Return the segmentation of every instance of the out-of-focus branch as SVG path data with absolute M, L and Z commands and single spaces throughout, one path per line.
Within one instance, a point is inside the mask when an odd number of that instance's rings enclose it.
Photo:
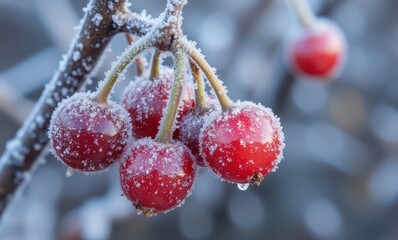
M 136 35 L 141 36 L 147 33 L 153 24 L 148 18 L 138 15 L 130 13 L 125 9 L 125 0 L 114 1 L 102 0 L 91 0 L 88 5 L 80 30 L 75 39 L 68 53 L 60 63 L 58 70 L 51 81 L 46 87 L 29 118 L 25 122 L 18 132 L 15 138 L 8 143 L 5 151 L 0 159 L 0 216 L 2 216 L 7 206 L 12 200 L 15 193 L 21 184 L 29 174 L 42 153 L 46 148 L 48 142 L 47 131 L 52 113 L 56 106 L 60 101 L 78 91 L 85 81 L 90 75 L 103 52 L 113 36 L 119 32 L 125 31 Z
M 142 76 L 145 71 L 145 67 L 143 59 L 141 57 L 137 57 L 135 61 L 136 61 L 137 76 Z M 128 43 L 128 45 L 132 45 L 134 43 L 134 39 L 133 35 L 126 33 L 125 36 Z
M 238 24 L 237 29 L 237 36 L 235 40 L 231 49 L 235 49 L 231 54 L 228 59 L 225 65 L 229 67 L 224 72 L 231 72 L 233 65 L 233 61 L 237 58 L 240 51 L 236 50 L 240 48 L 242 42 L 246 41 L 249 37 L 251 32 L 255 29 L 257 25 L 260 21 L 262 16 L 264 16 L 271 7 L 275 0 L 263 0 L 254 5 L 251 9 L 249 9 L 242 19 Z
M 54 45 L 63 52 L 67 50 L 74 33 L 73 28 L 79 23 L 79 18 L 75 12 L 72 6 L 72 2 L 65 0 L 54 1 L 52 0 L 33 0 L 34 8 L 40 21 L 42 26 L 45 28 L 47 33 L 51 39 Z M 53 11 L 53 9 L 62 9 L 62 11 Z
M 6 114 L 18 123 L 21 124 L 25 121 L 26 118 L 29 114 L 33 107 L 34 103 L 31 101 L 23 97 L 18 93 L 13 88 L 8 85 L 4 79 L 0 79 L 0 109 Z

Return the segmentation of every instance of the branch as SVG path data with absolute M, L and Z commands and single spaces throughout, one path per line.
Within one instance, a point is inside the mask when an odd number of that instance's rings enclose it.
M 153 23 L 147 18 L 137 15 L 129 13 L 125 8 L 125 0 L 113 1 L 113 5 L 109 5 L 110 1 L 102 0 L 91 0 L 86 9 L 86 13 L 82 22 L 81 28 L 67 54 L 60 63 L 58 70 L 43 92 L 33 111 L 18 132 L 15 138 L 9 141 L 5 151 L 0 159 L 0 217 L 2 216 L 8 204 L 21 184 L 31 174 L 33 167 L 45 150 L 48 142 L 47 132 L 51 116 L 54 109 L 60 101 L 78 91 L 85 81 L 89 77 L 103 52 L 114 35 L 119 32 L 126 31 L 141 36 L 147 33 L 149 28 Z M 118 24 L 118 16 L 124 16 L 122 24 Z
M 152 28 L 155 25 L 156 21 L 144 15 L 133 13 L 129 11 L 124 10 L 116 13 L 117 14 L 112 15 L 113 25 L 113 26 L 117 32 L 129 33 L 134 35 L 141 36 L 139 37 L 146 35 Z

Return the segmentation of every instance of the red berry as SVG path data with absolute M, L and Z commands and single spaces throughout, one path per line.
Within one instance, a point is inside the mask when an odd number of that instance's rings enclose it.
M 201 132 L 200 145 L 201 151 L 207 165 L 218 175 L 223 179 L 231 182 L 244 184 L 249 183 L 259 184 L 265 175 L 276 168 L 277 165 L 282 158 L 282 151 L 284 147 L 284 137 L 279 120 L 270 109 L 250 102 L 237 103 L 229 110 L 225 111 L 206 123 Z
M 181 119 L 181 123 L 179 129 L 179 140 L 183 143 L 189 148 L 196 159 L 196 162 L 199 166 L 204 167 L 206 166 L 202 156 L 200 155 L 199 144 L 199 138 L 201 130 L 205 122 L 205 119 L 209 117 L 210 115 L 214 114 L 218 111 L 217 106 L 215 101 L 209 101 L 209 108 L 204 112 L 199 112 L 195 109 L 193 109 L 185 116 Z
M 192 189 L 195 177 L 195 166 L 193 161 L 193 157 L 188 148 L 180 142 L 169 144 L 160 143 L 150 138 L 144 138 L 136 142 L 127 158 L 125 158 L 120 166 L 120 178 L 122 189 L 126 197 L 136 206 L 138 210 L 144 211 L 147 216 L 153 215 L 158 212 L 171 210 L 183 202 Z
M 149 80 L 147 76 L 138 79 L 130 84 L 125 91 L 122 97 L 122 101 L 121 102 L 124 108 L 127 109 L 131 116 L 133 129 L 133 136 L 138 139 L 145 137 L 150 137 L 155 138 L 163 114 L 163 110 L 166 106 L 168 101 L 168 97 L 171 90 L 174 77 L 174 70 L 167 68 L 163 68 L 160 72 L 159 79 Z M 181 107 L 178 113 L 180 117 L 176 120 L 179 122 L 181 117 L 182 116 L 187 114 L 194 105 L 193 89 L 187 84 L 184 87 Z
M 53 152 L 56 157 L 68 166 L 77 170 L 89 172 L 102 170 L 108 167 L 120 159 L 127 145 L 128 141 L 131 137 L 131 125 L 129 116 L 126 110 L 119 105 L 112 102 L 106 105 L 101 104 L 94 100 L 96 94 L 90 93 L 78 93 L 60 103 L 52 116 L 49 129 L 49 136 Z
M 328 80 L 335 77 L 338 75 L 345 59 L 346 45 L 344 37 L 339 27 L 331 22 L 324 20 L 319 20 L 310 28 L 304 28 L 292 38 L 289 50 L 288 57 L 292 70 L 300 75 L 319 79 Z

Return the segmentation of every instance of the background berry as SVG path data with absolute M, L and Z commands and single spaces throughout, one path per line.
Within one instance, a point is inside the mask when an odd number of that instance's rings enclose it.
M 330 20 L 319 19 L 309 28 L 300 28 L 290 41 L 289 53 L 288 60 L 293 71 L 300 75 L 327 80 L 333 78 L 337 77 L 345 60 L 346 50 L 346 45 L 344 36 L 338 26 Z

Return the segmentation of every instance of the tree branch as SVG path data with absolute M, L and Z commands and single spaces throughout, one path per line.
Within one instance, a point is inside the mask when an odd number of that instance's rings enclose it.
M 113 15 L 112 14 L 113 26 L 117 32 L 129 33 L 140 37 L 146 35 L 152 28 L 155 25 L 156 21 L 145 16 L 134 13 L 132 13 L 129 11 L 124 10 L 117 13 Z

